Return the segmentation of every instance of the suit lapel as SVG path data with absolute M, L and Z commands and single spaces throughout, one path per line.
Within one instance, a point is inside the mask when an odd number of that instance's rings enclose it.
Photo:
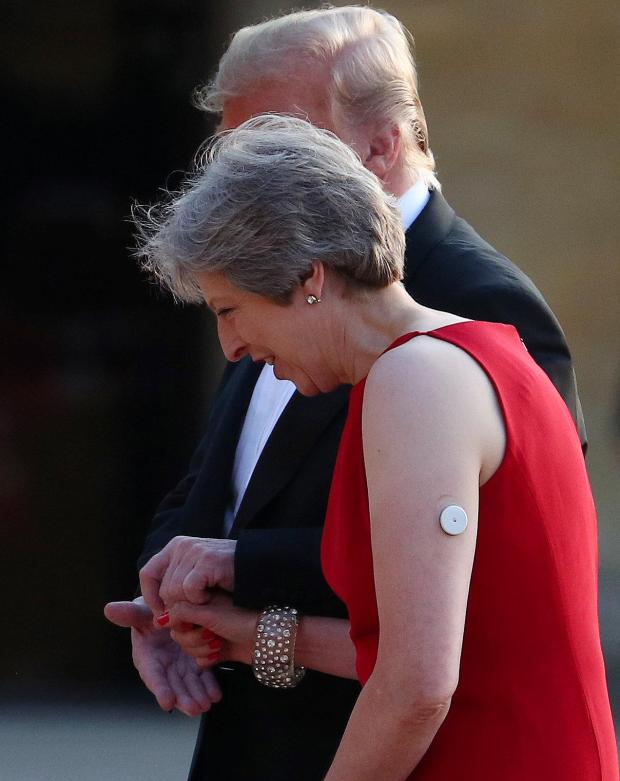
M 456 215 L 440 192 L 436 190 L 431 190 L 428 203 L 406 233 L 405 274 L 404 284 L 408 289 L 413 277 L 434 247 L 446 238 L 454 223 Z
M 195 512 L 191 513 L 185 525 L 184 533 L 190 536 L 221 536 L 224 514 L 230 497 L 232 468 L 238 440 L 255 384 L 263 365 L 254 363 L 247 357 L 233 371 L 221 397 L 221 405 L 216 402 L 211 417 L 213 428 L 209 437 L 209 443 L 201 469 L 201 484 L 196 494 L 198 501 Z
M 282 414 L 266 444 L 253 473 L 238 511 L 231 533 L 233 537 L 276 495 L 280 492 L 299 469 L 307 454 L 332 420 L 348 404 L 349 386 L 343 386 L 331 393 L 309 398 L 303 396 L 296 392 Z

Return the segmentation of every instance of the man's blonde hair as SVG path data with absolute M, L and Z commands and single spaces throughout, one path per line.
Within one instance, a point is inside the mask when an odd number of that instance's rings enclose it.
M 211 112 L 221 112 L 226 99 L 250 94 L 259 82 L 289 83 L 291 62 L 298 73 L 302 72 L 304 63 L 317 63 L 328 69 L 330 76 L 327 99 L 331 117 L 336 127 L 354 127 L 379 120 L 391 122 L 400 128 L 405 161 L 430 187 L 441 188 L 435 176 L 435 161 L 429 145 L 427 125 L 418 92 L 418 80 L 412 52 L 413 38 L 403 25 L 390 14 L 367 7 L 347 6 L 294 12 L 237 31 L 221 60 L 214 78 L 196 93 L 197 106 Z M 303 94 L 299 101 L 303 109 Z

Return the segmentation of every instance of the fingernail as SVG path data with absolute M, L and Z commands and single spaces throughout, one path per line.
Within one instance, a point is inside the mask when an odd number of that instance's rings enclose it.
M 214 650 L 219 651 L 221 650 L 222 646 L 222 644 L 220 640 L 214 639 L 215 640 L 208 641 L 208 646 Z
M 218 658 L 219 656 L 219 651 L 207 655 L 207 659 L 211 661 L 212 661 Z
M 170 620 L 170 616 L 168 611 L 165 611 L 164 613 L 159 616 L 156 620 L 159 625 L 163 627 L 164 626 L 168 624 Z
M 206 640 L 215 639 L 216 635 L 214 633 L 207 629 L 206 629 L 201 633 L 201 637 Z

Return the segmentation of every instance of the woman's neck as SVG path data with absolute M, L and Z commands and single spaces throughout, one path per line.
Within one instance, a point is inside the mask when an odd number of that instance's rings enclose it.
M 343 295 L 339 302 L 338 311 L 334 313 L 338 323 L 331 333 L 339 336 L 334 340 L 328 340 L 332 345 L 332 357 L 340 382 L 348 384 L 355 384 L 366 377 L 375 361 L 399 336 L 415 331 L 425 331 L 464 320 L 458 316 L 424 307 L 411 298 L 401 283 L 393 283 L 387 287 L 364 294 Z

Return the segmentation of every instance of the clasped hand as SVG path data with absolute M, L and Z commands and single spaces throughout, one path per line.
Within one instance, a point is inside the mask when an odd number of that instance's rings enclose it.
M 110 621 L 120 626 L 131 628 L 133 660 L 142 680 L 164 710 L 177 709 L 191 717 L 207 710 L 221 698 L 221 692 L 214 676 L 208 667 L 220 661 L 234 661 L 249 662 L 257 614 L 234 606 L 226 591 L 232 591 L 234 584 L 234 561 L 235 541 L 176 537 L 159 553 L 150 559 L 140 572 L 140 581 L 144 598 L 140 597 L 132 602 L 113 602 L 106 605 L 105 614 Z
M 236 541 L 227 539 L 200 538 L 177 536 L 143 566 L 139 573 L 141 592 L 147 605 L 152 609 L 154 615 L 159 615 L 175 603 L 184 601 L 196 604 L 203 604 L 209 601 L 210 590 L 216 588 L 232 593 L 234 586 L 234 560 Z

